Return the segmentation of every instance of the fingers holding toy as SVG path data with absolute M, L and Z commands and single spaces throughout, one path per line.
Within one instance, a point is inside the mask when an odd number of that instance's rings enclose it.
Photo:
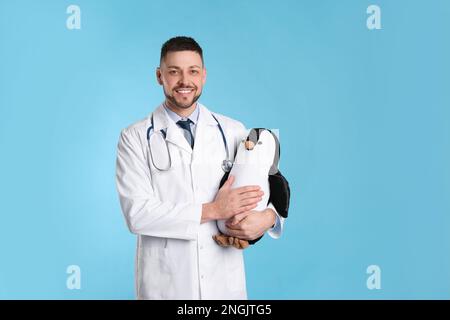
M 273 224 L 275 220 L 275 212 L 269 208 L 263 211 L 250 211 L 256 214 L 249 214 L 244 218 L 236 225 L 232 225 L 231 223 L 227 223 L 226 225 L 228 229 L 228 234 L 235 237 L 246 240 L 253 240 L 259 237 L 265 233 Z
M 215 220 L 227 219 L 244 212 L 256 208 L 259 201 L 261 201 L 262 192 L 260 187 L 256 185 L 250 185 L 232 189 L 231 187 L 234 181 L 234 176 L 230 174 L 230 175 L 218 192 L 213 203 L 215 215 Z
M 226 226 L 228 227 L 229 225 L 232 226 L 236 225 L 242 221 L 245 218 L 249 215 L 253 213 L 253 211 L 246 211 L 246 212 L 239 214 L 238 214 L 231 218 L 226 222 Z

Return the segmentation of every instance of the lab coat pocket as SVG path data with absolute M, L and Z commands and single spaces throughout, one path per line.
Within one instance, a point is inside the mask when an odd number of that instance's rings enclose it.
M 174 291 L 172 278 L 174 270 L 173 269 L 173 263 L 171 262 L 167 247 L 147 247 L 149 248 L 144 248 L 141 256 L 138 262 L 138 277 L 139 281 L 138 286 L 138 296 L 142 299 L 165 299 L 173 295 L 173 291 Z

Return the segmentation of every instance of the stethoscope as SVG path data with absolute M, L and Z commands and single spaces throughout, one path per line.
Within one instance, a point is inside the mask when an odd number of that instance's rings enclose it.
M 154 129 L 153 114 L 152 113 L 151 120 L 151 126 L 147 130 L 147 138 L 150 156 L 153 166 L 159 171 L 166 171 L 170 170 L 172 163 L 167 141 L 166 138 L 166 130 L 162 129 L 160 130 L 158 135 L 154 132 L 151 136 L 151 131 Z M 151 144 L 152 146 L 151 138 L 156 142 L 160 143 L 164 142 L 166 150 L 166 154 L 168 166 L 164 167 L 155 164 Z M 220 123 L 216 117 L 211 113 L 211 114 L 216 121 L 218 125 L 219 130 L 221 134 L 225 149 L 226 153 L 226 159 L 223 160 L 221 165 L 223 172 L 228 172 L 232 169 L 233 164 L 229 157 L 229 152 L 226 138 L 222 127 Z M 164 156 L 161 154 L 162 158 Z

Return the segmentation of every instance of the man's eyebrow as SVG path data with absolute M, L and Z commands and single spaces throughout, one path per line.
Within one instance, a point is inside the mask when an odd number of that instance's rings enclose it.
M 169 66 L 166 68 L 177 69 L 181 69 L 180 67 L 176 66 Z M 200 68 L 201 70 L 201 67 L 197 65 L 193 65 L 188 68 Z

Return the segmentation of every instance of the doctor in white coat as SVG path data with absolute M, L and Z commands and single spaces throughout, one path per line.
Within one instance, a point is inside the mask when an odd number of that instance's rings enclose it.
M 129 230 L 138 236 L 135 266 L 136 276 L 136 291 L 138 299 L 247 299 L 242 250 L 231 247 L 221 247 L 214 242 L 213 236 L 219 233 L 215 220 L 232 219 L 238 225 L 234 228 L 241 238 L 248 240 L 256 239 L 267 231 L 274 238 L 280 237 L 283 221 L 271 204 L 259 214 L 248 215 L 261 199 L 262 192 L 258 186 L 232 187 L 233 176 L 219 189 L 220 180 L 224 174 L 223 161 L 228 156 L 232 162 L 238 144 L 248 132 L 240 122 L 210 111 L 197 101 L 201 94 L 206 78 L 202 50 L 194 39 L 186 37 L 176 37 L 167 41 L 162 47 L 160 65 L 156 71 L 157 80 L 163 88 L 166 99 L 151 115 L 121 131 L 118 147 L 116 171 L 116 181 L 121 207 Z M 183 127 L 177 124 L 177 118 L 190 124 Z

